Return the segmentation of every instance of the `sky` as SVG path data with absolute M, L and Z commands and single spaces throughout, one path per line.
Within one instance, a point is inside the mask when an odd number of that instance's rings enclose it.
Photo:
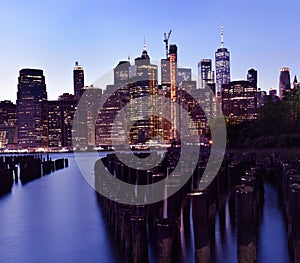
M 178 65 L 193 68 L 193 73 L 197 74 L 197 64 L 201 59 L 208 58 L 214 59 L 214 53 L 221 44 L 221 23 L 224 25 L 225 45 L 231 53 L 231 80 L 245 79 L 248 69 L 253 68 L 258 70 L 258 85 L 264 90 L 274 87 L 278 88 L 280 67 L 289 67 L 291 71 L 291 80 L 298 74 L 300 80 L 299 12 L 300 0 L 254 0 L 250 1 L 238 0 L 212 0 L 208 1 L 198 0 L 172 1 L 168 0 L 136 1 L 112 0 L 108 1 L 96 0 L 42 0 L 0 0 L 0 100 L 8 99 L 15 102 L 19 71 L 23 68 L 43 68 L 46 79 L 48 99 L 53 100 L 63 93 L 73 93 L 72 72 L 75 60 L 79 62 L 85 69 L 85 85 L 93 83 L 104 74 L 112 70 L 120 60 L 126 60 L 129 54 L 132 60 L 141 54 L 145 38 L 150 59 L 158 60 L 165 57 L 165 48 L 162 34 L 172 29 L 170 44 L 178 45 Z

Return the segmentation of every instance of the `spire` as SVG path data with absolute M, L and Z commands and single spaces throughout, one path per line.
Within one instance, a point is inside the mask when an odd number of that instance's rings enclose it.
M 296 75 L 295 75 L 293 83 L 293 88 L 296 89 L 298 88 L 298 81 Z
M 295 76 L 293 84 L 294 83 L 298 83 L 296 74 Z
M 224 27 L 222 22 L 221 31 L 221 48 L 224 48 Z
M 145 35 L 144 38 L 144 45 L 141 58 L 145 59 L 149 59 L 149 57 L 147 49 L 145 39 Z
M 147 52 L 146 42 L 145 39 L 145 35 L 144 37 L 144 44 L 143 51 L 146 51 Z

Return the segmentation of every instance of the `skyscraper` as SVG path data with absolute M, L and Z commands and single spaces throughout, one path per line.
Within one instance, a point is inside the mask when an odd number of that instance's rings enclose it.
M 77 101 L 72 94 L 64 93 L 63 95 L 59 96 L 58 100 L 52 101 L 48 101 L 47 105 L 48 113 L 48 147 L 72 147 L 72 130 L 73 120 L 76 110 Z
M 181 85 L 183 81 L 191 81 L 192 79 L 192 70 L 189 68 L 178 68 L 177 73 L 177 78 L 178 86 L 180 86 Z
M 256 87 L 257 87 L 257 70 L 256 70 L 252 68 L 253 69 L 248 70 L 247 79 L 249 82 L 250 83 Z
M 279 85 L 279 89 L 280 99 L 283 99 L 285 95 L 285 94 L 289 92 L 291 88 L 290 73 L 290 69 L 287 67 L 283 67 L 285 68 L 281 68 L 280 73 Z
M 200 88 L 204 88 L 206 83 L 207 85 L 214 83 L 214 71 L 212 71 L 212 60 L 210 59 L 202 59 L 198 64 L 198 77 Z
M 241 122 L 247 120 L 251 120 L 256 118 L 257 104 L 257 91 L 256 87 L 252 85 L 249 81 L 245 81 L 234 81 L 229 83 L 222 86 L 222 110 L 224 115 L 230 118 L 230 121 L 237 122 Z
M 216 91 L 221 93 L 222 89 L 222 85 L 225 84 L 229 84 L 230 80 L 230 53 L 227 48 L 224 47 L 224 36 L 223 27 L 222 25 L 221 38 L 221 48 L 217 49 L 215 53 L 216 74 Z
M 171 44 L 169 48 L 170 60 L 170 98 L 173 103 L 173 105 L 171 105 L 171 118 L 172 124 L 171 135 L 171 139 L 173 139 L 178 142 L 179 138 L 177 132 L 178 127 L 179 123 L 179 111 L 176 103 L 177 101 L 177 92 L 178 88 L 177 83 L 177 47 L 175 44 Z
M 42 70 L 36 69 L 22 69 L 19 76 L 18 81 L 17 104 L 17 116 L 18 138 L 18 142 L 20 146 L 24 148 L 37 147 L 47 147 L 48 142 L 47 107 L 47 94 L 46 90 L 45 77 Z
M 152 111 L 155 107 L 156 101 L 151 101 L 151 104 L 144 102 L 141 103 L 140 99 L 145 96 L 156 95 L 158 91 L 158 72 L 157 65 L 151 64 L 146 46 L 145 44 L 141 56 L 135 59 L 135 75 L 131 79 L 131 83 L 129 87 L 129 94 L 132 107 L 130 107 L 130 120 L 133 124 L 130 131 L 130 138 L 131 142 L 136 143 L 144 143 L 153 137 L 157 136 L 156 132 L 159 128 L 156 126 L 160 123 L 158 117 L 154 115 Z
M 16 143 L 17 136 L 16 131 L 17 131 L 16 126 L 16 105 L 11 102 L 11 101 L 6 100 L 0 102 L 0 148 L 6 147 L 7 145 Z
M 84 86 L 84 71 L 83 67 L 78 64 L 78 61 L 76 61 L 73 70 L 73 76 L 74 94 L 76 99 L 80 98 L 80 92 L 81 90 Z

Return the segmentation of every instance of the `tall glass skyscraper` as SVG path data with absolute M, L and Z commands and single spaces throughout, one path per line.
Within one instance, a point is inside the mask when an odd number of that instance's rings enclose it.
M 17 117 L 18 137 L 18 141 L 19 145 L 23 148 L 38 147 L 48 147 L 48 133 L 47 110 L 47 94 L 46 90 L 45 77 L 42 70 L 36 69 L 22 69 L 19 76 L 18 81 L 17 104 Z
M 78 99 L 80 98 L 81 90 L 84 86 L 84 71 L 83 67 L 79 65 L 77 61 L 76 60 L 73 70 L 73 76 L 74 94 L 76 99 Z
M 215 53 L 216 74 L 216 91 L 221 93 L 222 89 L 222 85 L 225 84 L 229 84 L 230 80 L 230 53 L 227 48 L 224 47 L 224 38 L 223 27 L 222 25 L 221 40 L 221 48 L 217 49 Z

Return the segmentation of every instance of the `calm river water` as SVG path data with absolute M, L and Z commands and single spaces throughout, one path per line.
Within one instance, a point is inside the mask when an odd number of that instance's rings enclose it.
M 80 173 L 73 154 L 51 154 L 52 158 L 69 158 L 69 167 L 38 179 L 25 185 L 19 183 L 14 185 L 12 192 L 0 198 L 0 262 L 7 263 L 64 262 L 96 262 L 100 263 L 105 262 L 124 262 L 119 252 L 118 245 L 114 241 L 110 232 L 106 225 L 101 210 L 98 205 L 95 192 L 86 182 Z M 276 187 L 269 183 L 265 183 L 265 200 L 257 244 L 257 262 L 276 262 L 281 263 L 290 262 L 287 247 L 287 238 L 284 220 L 278 200 Z M 236 236 L 234 223 L 230 219 L 226 210 L 226 224 L 224 229 L 220 228 L 218 217 L 216 219 L 216 243 L 215 254 L 212 259 L 213 262 L 230 263 L 236 262 Z M 182 262 L 194 262 L 193 242 L 191 233 L 182 233 Z

